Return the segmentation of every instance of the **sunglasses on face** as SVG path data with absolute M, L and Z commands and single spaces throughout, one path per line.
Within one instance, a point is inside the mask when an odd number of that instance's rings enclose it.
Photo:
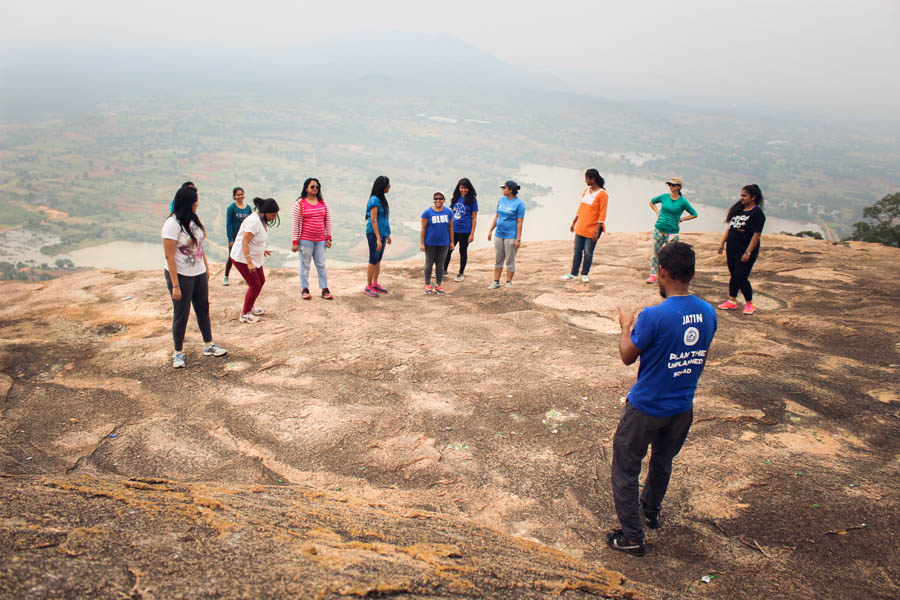
M 433 199 L 434 201 L 441 200 L 445 200 L 444 197 L 434 197 Z
M 311 185 L 310 184 L 309 189 L 317 189 L 320 187 L 316 185 Z

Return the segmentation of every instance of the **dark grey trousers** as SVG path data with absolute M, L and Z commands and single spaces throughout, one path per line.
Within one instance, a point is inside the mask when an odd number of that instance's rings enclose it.
M 450 246 L 435 246 L 425 245 L 425 262 L 424 273 L 426 286 L 431 284 L 432 268 L 435 270 L 435 277 L 437 285 L 442 285 L 445 262 Z
M 639 511 L 638 484 L 642 461 L 650 446 L 651 454 L 649 469 L 640 498 L 646 512 L 653 514 L 660 512 L 663 499 L 666 493 L 672 469 L 672 461 L 682 447 L 692 423 L 693 410 L 667 417 L 654 417 L 639 410 L 627 402 L 613 439 L 613 460 L 611 477 L 616 513 L 622 529 L 629 541 L 638 542 L 643 540 L 644 534 Z

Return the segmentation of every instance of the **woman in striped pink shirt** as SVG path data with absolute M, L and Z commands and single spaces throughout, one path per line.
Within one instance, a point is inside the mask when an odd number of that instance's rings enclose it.
M 332 228 L 329 210 L 321 194 L 321 183 L 315 178 L 308 178 L 304 183 L 301 195 L 294 204 L 292 214 L 292 252 L 300 251 L 300 266 L 299 273 L 302 299 L 307 300 L 311 299 L 308 280 L 311 260 L 315 262 L 322 298 L 333 301 L 333 295 L 329 292 L 325 260 L 326 248 L 330 248 L 332 243 Z

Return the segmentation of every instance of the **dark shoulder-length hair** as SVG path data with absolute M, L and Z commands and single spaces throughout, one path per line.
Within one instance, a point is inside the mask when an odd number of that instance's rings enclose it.
M 752 198 L 753 196 L 756 205 L 761 208 L 763 204 L 764 200 L 760 187 L 756 184 L 750 184 L 743 187 L 741 191 L 746 191 Z M 730 222 L 733 217 L 740 213 L 744 209 L 742 204 L 739 200 L 729 208 L 725 221 L 726 223 Z
M 603 177 L 599 173 L 597 169 L 593 168 L 589 168 L 585 173 L 585 176 L 591 179 L 602 189 L 605 185 L 605 181 Z
M 373 184 L 370 197 L 375 196 L 380 200 L 386 218 L 389 214 L 389 207 L 387 199 L 385 195 L 385 189 L 390 185 L 390 181 L 387 176 L 381 175 L 376 178 Z M 370 217 L 369 211 L 366 211 L 366 220 Z
M 193 210 L 193 206 L 198 198 L 198 193 L 195 187 L 183 185 L 175 194 L 173 202 L 173 209 L 171 215 L 174 215 L 180 226 L 190 237 L 195 244 L 197 241 L 190 225 L 191 222 L 196 223 L 198 227 L 205 232 L 205 229 L 198 216 Z
M 459 187 L 464 186 L 468 188 L 469 193 L 465 198 L 465 205 L 470 206 L 477 201 L 477 193 L 469 178 L 461 178 L 456 185 L 453 191 L 450 205 L 451 207 L 458 202 L 461 196 Z
M 266 226 L 277 226 L 280 224 L 279 207 L 276 201 L 272 198 L 262 198 L 257 197 L 252 201 L 261 219 L 265 221 Z M 276 215 L 273 219 L 269 220 L 262 217 L 263 213 L 274 214 Z
M 322 184 L 317 178 L 311 177 L 306 179 L 302 187 L 302 190 L 300 198 L 306 198 L 307 194 L 308 188 L 311 182 L 317 182 L 318 188 L 316 196 L 319 201 L 324 201 L 322 194 Z

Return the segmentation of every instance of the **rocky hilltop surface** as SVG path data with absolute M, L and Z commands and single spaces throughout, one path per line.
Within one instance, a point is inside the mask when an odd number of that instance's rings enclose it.
M 422 295 L 421 262 L 385 263 L 382 281 L 391 294 L 375 300 L 361 294 L 365 266 L 329 269 L 335 302 L 300 300 L 295 270 L 272 271 L 259 302 L 268 311 L 258 325 L 237 322 L 244 285 L 220 286 L 221 264 L 211 282 L 213 337 L 231 352 L 224 358 L 203 357 L 195 322 L 189 323 L 184 371 L 171 369 L 170 307 L 161 272 L 88 271 L 42 283 L 4 283 L 0 323 L 0 597 L 172 598 L 176 597 L 645 598 L 900 598 L 900 539 L 897 528 L 900 481 L 900 318 L 898 312 L 900 250 L 866 244 L 832 245 L 827 242 L 767 235 L 753 277 L 760 312 L 753 316 L 720 312 L 719 330 L 696 398 L 695 425 L 676 464 L 659 531 L 650 531 L 648 555 L 641 559 L 607 550 L 603 534 L 616 525 L 609 482 L 611 438 L 637 367 L 625 367 L 618 359 L 616 305 L 644 306 L 660 301 L 656 288 L 644 284 L 651 241 L 647 234 L 612 234 L 601 238 L 589 284 L 561 282 L 571 261 L 569 241 L 524 244 L 514 288 L 488 291 L 492 258 L 488 250 L 473 251 L 465 282 L 449 284 L 446 298 Z M 715 251 L 718 235 L 687 235 L 699 254 L 695 293 L 716 304 L 726 296 L 727 268 Z

